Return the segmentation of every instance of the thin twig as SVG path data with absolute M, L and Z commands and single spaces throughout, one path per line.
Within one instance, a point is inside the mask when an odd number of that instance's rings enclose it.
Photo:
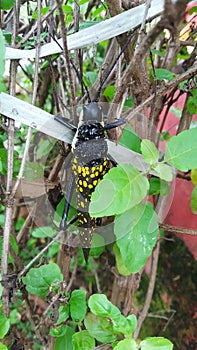
M 160 223 L 159 226 L 162 229 L 166 231 L 171 232 L 182 234 L 197 236 L 197 230 L 193 229 L 186 228 L 174 226 L 172 225 Z
M 12 226 L 12 222 L 13 208 L 14 203 L 13 199 L 10 195 L 12 187 L 13 173 L 14 151 L 14 121 L 9 119 L 8 134 L 8 151 L 7 170 L 8 168 L 7 175 L 7 186 L 6 184 L 7 199 L 5 215 L 4 233 L 3 238 L 3 243 L 1 267 L 2 278 L 6 277 L 8 270 L 8 259 L 9 249 L 10 235 Z M 19 17 L 20 1 L 16 0 L 14 5 L 13 28 L 12 42 L 12 46 L 15 47 L 17 41 L 18 29 Z M 12 61 L 10 67 L 10 75 L 11 79 L 10 84 L 10 94 L 14 96 L 15 95 L 16 83 L 17 61 Z M 6 316 L 9 317 L 9 290 L 5 285 L 3 288 L 2 300 L 3 302 L 3 309 Z
M 146 3 L 144 14 L 144 15 L 141 26 L 139 31 L 138 38 L 136 44 L 136 48 L 138 48 L 138 47 L 141 42 L 143 38 L 143 34 L 145 31 L 146 20 L 148 15 L 149 8 L 151 7 L 151 0 L 147 0 Z

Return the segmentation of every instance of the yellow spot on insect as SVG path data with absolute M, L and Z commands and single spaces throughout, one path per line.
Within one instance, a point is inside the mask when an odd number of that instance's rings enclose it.
M 83 209 L 85 207 L 84 202 L 81 201 L 80 204 Z
M 86 181 L 83 181 L 83 186 L 86 188 L 88 186 Z
M 100 174 L 103 170 L 103 165 L 100 165 L 99 170 Z
M 93 172 L 91 175 L 90 173 L 90 178 L 94 178 L 95 176 L 95 174 Z
M 76 168 L 76 164 L 73 164 L 72 169 L 75 170 Z
M 99 176 L 99 172 L 97 170 L 95 173 L 95 176 Z
M 84 216 L 84 222 L 87 223 L 87 220 Z
M 91 189 L 93 188 L 93 185 L 92 184 L 88 184 L 88 188 Z
M 84 168 L 85 170 L 86 175 L 89 175 L 89 168 L 87 167 Z
M 81 187 L 79 187 L 79 191 L 82 192 L 83 192 L 83 188 Z
M 93 173 L 95 172 L 96 168 L 97 167 L 93 167 L 91 168 Z
M 83 183 L 82 180 L 79 180 L 79 184 L 81 187 Z
M 76 164 L 77 163 L 77 159 L 78 158 L 74 157 L 73 162 L 74 163 Z
M 96 186 L 98 182 L 98 180 L 94 180 L 93 183 L 94 186 Z
M 77 172 L 75 170 L 74 173 L 75 177 L 77 174 Z
M 81 166 L 78 166 L 78 170 L 77 168 L 79 174 L 80 172 L 81 174 L 82 169 Z

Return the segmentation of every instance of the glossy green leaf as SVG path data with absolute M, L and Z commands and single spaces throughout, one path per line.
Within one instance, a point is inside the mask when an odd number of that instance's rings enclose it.
M 119 144 L 120 144 L 138 153 L 141 153 L 141 141 L 139 137 L 137 135 L 132 129 L 129 124 L 123 130 L 123 131 L 120 141 L 119 139 Z
M 74 290 L 71 295 L 70 302 L 70 310 L 71 316 L 73 321 L 76 322 L 80 323 L 84 318 L 86 314 L 87 310 L 86 299 L 86 291 L 82 290 Z
M 107 343 L 114 342 L 117 338 L 119 334 L 118 335 L 114 334 L 113 324 L 107 319 L 107 318 L 89 313 L 86 317 L 84 322 L 87 329 L 90 335 L 100 342 Z
M 153 164 L 157 162 L 159 158 L 159 152 L 154 143 L 146 139 L 143 139 L 141 143 L 141 151 L 143 156 L 146 161 L 152 165 Z
M 133 339 L 125 339 L 123 340 L 122 340 L 119 342 L 118 343 L 114 348 L 116 350 L 137 350 L 138 348 L 137 344 L 136 343 Z
M 125 335 L 131 335 L 136 325 L 136 320 L 132 319 L 133 318 L 128 319 L 123 316 L 118 308 L 110 302 L 104 294 L 93 294 L 89 299 L 89 300 L 88 304 L 91 311 L 96 315 L 104 317 L 111 320 L 113 327 L 114 333 L 122 333 Z
M 194 214 L 197 214 L 197 185 L 193 190 L 192 192 L 190 205 L 191 209 Z
M 48 292 L 51 285 L 52 284 L 56 284 L 60 283 L 63 279 L 63 278 L 62 274 L 58 265 L 54 263 L 50 263 L 50 264 L 43 265 L 38 268 L 31 268 L 30 270 L 24 278 L 23 276 L 23 281 L 26 285 L 26 288 L 29 293 L 37 295 L 43 298 L 45 298 Z
M 94 294 L 90 296 L 88 303 L 88 305 L 92 313 L 93 313 L 96 315 L 102 316 L 110 318 L 113 318 L 121 315 L 120 310 L 108 300 L 105 294 Z
M 55 342 L 54 349 L 55 350 L 73 350 L 72 339 L 72 337 L 75 331 L 74 330 L 74 329 L 68 326 L 64 325 L 64 333 L 61 337 L 57 337 Z
M 173 345 L 168 339 L 161 337 L 151 337 L 144 340 L 140 343 L 140 349 L 143 350 L 157 350 L 155 349 L 162 350 L 171 350 L 173 349 Z
M 168 165 L 162 163 L 158 163 L 155 167 L 154 165 L 154 169 L 158 174 L 158 175 L 161 179 L 166 181 L 168 182 L 172 181 L 173 177 L 172 170 Z
M 113 168 L 105 175 L 103 180 L 97 185 L 95 190 L 91 198 L 90 208 L 90 212 L 91 216 L 96 217 L 108 216 L 113 215 L 120 214 L 133 207 L 142 201 L 146 196 L 147 192 L 149 188 L 149 183 L 146 177 L 141 174 L 137 169 L 130 164 L 122 164 Z
M 147 205 L 140 204 L 115 218 L 115 223 L 114 230 L 117 240 L 117 244 L 120 250 L 121 255 L 126 267 L 131 273 L 135 273 L 139 271 L 145 264 L 152 251 L 157 239 L 158 231 L 158 227 L 157 216 L 152 207 L 150 203 L 145 204 Z
M 95 339 L 89 334 L 87 330 L 83 330 L 81 331 L 76 333 L 72 335 L 73 350 L 90 350 L 94 348 L 95 346 Z
M 197 135 L 197 128 L 192 128 L 194 129 L 187 130 L 182 132 L 176 136 L 172 137 L 166 146 L 166 151 L 164 159 L 164 161 L 170 164 L 176 168 L 182 171 L 187 171 L 192 169 L 197 168 L 197 141 L 196 143 Z
M 7 333 L 10 327 L 10 320 L 6 318 L 6 317 L 1 311 L 0 314 L 0 339 L 2 339 Z

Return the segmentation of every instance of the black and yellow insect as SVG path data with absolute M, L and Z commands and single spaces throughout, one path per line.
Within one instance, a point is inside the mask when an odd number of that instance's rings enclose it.
M 92 236 L 95 228 L 99 220 L 89 215 L 89 207 L 91 196 L 97 185 L 108 171 L 110 158 L 108 151 L 106 136 L 106 130 L 115 128 L 125 123 L 125 119 L 121 118 L 113 123 L 104 126 L 102 110 L 97 102 L 90 102 L 86 105 L 84 105 L 83 110 L 82 120 L 80 120 L 72 144 L 72 175 L 70 181 L 62 220 L 60 225 L 60 229 L 65 230 L 68 212 L 73 190 L 75 187 L 77 194 L 77 216 L 81 245 L 84 251 L 84 255 L 87 261 L 88 255 L 92 240 Z M 68 127 L 68 123 L 65 124 L 64 120 L 59 117 L 55 117 L 56 120 Z M 69 126 L 74 130 L 75 127 Z

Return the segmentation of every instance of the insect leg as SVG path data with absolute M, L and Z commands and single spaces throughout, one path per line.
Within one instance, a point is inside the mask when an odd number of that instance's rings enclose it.
M 124 124 L 126 124 L 126 120 L 125 118 L 121 118 L 116 121 L 112 123 L 107 124 L 104 126 L 104 130 L 108 130 L 114 128 L 115 128 Z
M 54 120 L 58 121 L 58 122 L 71 130 L 73 130 L 75 133 L 77 129 L 75 126 L 68 122 L 63 118 L 57 115 L 57 116 L 54 117 Z

